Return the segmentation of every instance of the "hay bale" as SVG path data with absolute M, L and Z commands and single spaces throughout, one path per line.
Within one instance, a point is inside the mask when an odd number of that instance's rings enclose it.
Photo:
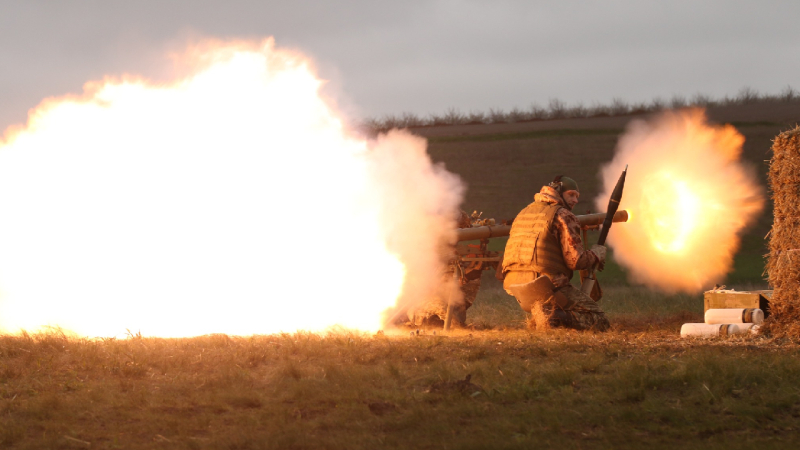
M 771 315 L 766 324 L 765 331 L 775 336 L 782 336 L 795 339 L 800 338 L 800 125 L 793 129 L 779 134 L 775 139 L 772 146 L 773 156 L 770 163 L 769 178 L 774 206 L 774 221 L 769 237 L 769 255 L 767 265 L 768 280 L 774 291 L 771 301 Z

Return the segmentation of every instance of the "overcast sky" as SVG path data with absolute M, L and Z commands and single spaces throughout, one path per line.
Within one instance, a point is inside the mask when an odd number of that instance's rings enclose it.
M 25 120 L 27 111 L 45 97 L 81 92 L 84 82 L 127 72 L 157 77 L 169 64 L 164 54 L 182 47 L 189 39 L 205 37 L 261 38 L 274 35 L 277 45 L 301 50 L 316 61 L 321 74 L 354 114 L 364 117 L 413 112 L 422 115 L 441 113 L 452 106 L 465 112 L 529 107 L 533 102 L 545 106 L 550 98 L 587 105 L 606 103 L 615 97 L 630 101 L 649 101 L 655 97 L 690 96 L 700 92 L 714 96 L 734 95 L 744 86 L 775 94 L 789 85 L 800 90 L 800 1 L 735 1 L 731 0 L 649 1 L 642 0 L 560 1 L 405 1 L 353 0 L 349 1 L 187 0 L 0 0 L 0 129 Z

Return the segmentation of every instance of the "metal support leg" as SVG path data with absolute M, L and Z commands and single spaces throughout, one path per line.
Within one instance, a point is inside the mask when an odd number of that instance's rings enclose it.
M 452 320 L 454 305 L 454 298 L 456 294 L 456 290 L 460 284 L 459 264 L 457 262 L 454 266 L 453 274 L 454 284 L 453 288 L 450 293 L 448 300 L 448 304 L 445 318 L 444 323 L 444 331 L 447 332 L 450 330 Z

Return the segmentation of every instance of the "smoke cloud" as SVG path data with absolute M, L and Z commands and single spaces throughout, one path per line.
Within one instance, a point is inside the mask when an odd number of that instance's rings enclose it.
M 387 237 L 387 249 L 405 263 L 406 271 L 403 292 L 395 310 L 404 310 L 430 298 L 431 293 L 441 289 L 441 273 L 447 257 L 446 245 L 455 241 L 455 221 L 465 188 L 460 178 L 446 170 L 442 164 L 433 165 L 426 151 L 427 141 L 404 131 L 394 130 L 381 136 L 371 145 L 370 172 L 374 188 L 375 203 L 379 205 L 381 226 Z
M 753 168 L 740 161 L 744 137 L 731 125 L 718 126 L 708 123 L 702 109 L 667 112 L 650 120 L 637 120 L 632 122 L 620 140 L 614 158 L 601 172 L 604 190 L 595 202 L 598 209 L 604 210 L 616 182 L 625 165 L 629 165 L 621 208 L 629 210 L 631 217 L 628 223 L 615 225 L 609 234 L 608 244 L 614 251 L 614 259 L 628 270 L 631 281 L 664 291 L 695 293 L 722 281 L 731 268 L 742 230 L 754 221 L 763 208 L 764 192 L 757 182 Z

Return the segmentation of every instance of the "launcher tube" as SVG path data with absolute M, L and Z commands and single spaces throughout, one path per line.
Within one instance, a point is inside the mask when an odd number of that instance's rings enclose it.
M 509 236 L 511 225 L 496 225 L 494 226 L 487 226 L 467 228 L 462 228 L 457 230 L 458 241 L 466 241 L 498 237 Z M 598 226 L 602 224 L 606 216 L 605 212 L 593 214 L 581 215 L 576 216 L 581 227 Z M 625 210 L 618 210 L 613 217 L 613 222 L 627 222 L 629 213 Z

